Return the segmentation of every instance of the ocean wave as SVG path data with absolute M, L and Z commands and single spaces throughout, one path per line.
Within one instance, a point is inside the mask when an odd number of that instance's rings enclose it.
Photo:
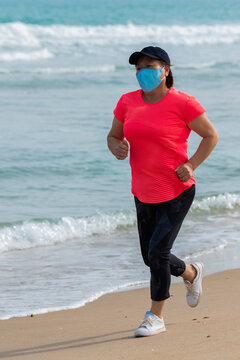
M 219 251 L 224 250 L 227 246 L 227 244 L 219 244 L 221 245 L 211 247 L 206 249 L 200 250 L 195 252 L 182 257 L 183 260 L 186 261 L 190 259 L 197 258 L 200 256 L 201 256 L 213 253 L 217 251 Z
M 211 68 L 215 67 L 219 65 L 221 65 L 224 63 L 214 61 L 212 62 L 194 63 L 179 64 L 175 66 L 174 67 L 174 68 L 179 69 L 185 69 L 189 70 L 190 69 L 197 70 L 207 68 Z
M 74 239 L 83 239 L 91 236 L 105 234 L 112 232 L 117 229 L 123 227 L 132 226 L 135 222 L 135 215 L 133 211 L 124 211 L 114 214 L 100 214 L 90 217 L 83 218 L 64 217 L 56 222 L 46 220 L 36 221 L 25 221 L 21 223 L 6 226 L 3 224 L 0 229 L 0 253 L 11 250 L 19 250 L 42 246 L 47 246 L 62 243 Z
M 54 68 L 50 67 L 34 68 L 0 68 L 0 74 L 33 74 L 60 75 L 73 74 L 94 73 L 101 73 L 113 72 L 116 70 L 116 66 L 112 65 L 105 65 L 101 66 L 90 66 L 68 67 L 64 67 Z M 1 56 L 0 54 L 0 58 L 1 60 Z
M 133 25 L 135 24 L 121 25 L 89 26 L 78 26 L 56 25 L 47 26 L 27 24 L 18 22 L 8 23 L 0 24 L 0 45 L 1 53 L 8 49 L 7 53 L 1 57 L 1 61 L 7 61 L 10 56 L 8 52 L 12 50 L 12 60 L 15 56 L 17 60 L 25 60 L 19 54 L 23 53 L 30 54 L 32 49 L 35 51 L 49 51 L 49 55 L 61 53 L 71 55 L 75 53 L 82 54 L 87 52 L 95 53 L 99 48 L 108 46 L 112 47 L 134 45 L 146 43 L 158 43 L 160 37 L 162 44 L 182 45 L 189 46 L 209 44 L 231 44 L 240 42 L 240 24 L 225 25 L 221 24 L 211 25 L 188 25 L 184 26 L 176 25 Z
M 202 211 L 206 212 L 215 211 L 227 210 L 231 210 L 235 209 L 240 206 L 240 195 L 238 194 L 225 193 L 223 194 L 218 194 L 220 195 L 206 197 L 199 200 L 195 200 L 191 208 L 191 212 L 197 212 Z
M 0 68 L 0 74 L 19 74 L 42 75 L 62 75 L 81 74 L 104 73 L 111 73 L 117 71 L 125 71 L 130 68 L 126 66 L 119 66 L 108 64 L 109 65 L 95 66 L 84 66 L 62 67 L 14 67 L 5 67 Z M 174 69 L 193 70 L 197 70 L 213 68 L 235 66 L 240 66 L 240 63 L 235 61 L 231 62 L 220 62 L 215 61 L 211 62 L 195 63 L 178 64 L 174 66 Z M 6 54 L 0 54 L 0 60 L 5 57 Z M 31 60 L 31 55 L 29 54 L 29 60 Z M 11 54 L 6 55 L 11 57 Z M 28 55 L 26 55 L 26 60 L 28 57 Z M 14 59 L 15 54 L 12 58 Z M 44 52 L 42 54 L 44 57 Z M 41 56 L 41 54 L 38 55 Z
M 13 224 L 2 224 L 0 228 L 0 253 L 11 250 L 18 250 L 41 246 L 47 246 L 65 242 L 74 239 L 85 239 L 95 235 L 101 235 L 111 233 L 117 230 L 123 230 L 136 225 L 136 217 L 135 210 L 124 210 L 110 214 L 99 213 L 90 217 L 75 218 L 71 217 L 64 217 L 55 222 L 47 220 L 29 221 L 25 221 L 21 223 Z M 199 200 L 195 200 L 190 210 L 190 214 L 200 213 L 226 213 L 230 210 L 237 210 L 240 205 L 240 194 L 235 194 L 226 193 L 204 198 Z
M 28 61 L 33 61 L 45 59 L 49 59 L 55 56 L 47 49 L 40 49 L 42 50 L 26 52 L 21 51 L 5 52 L 1 52 L 0 55 L 0 61 L 6 61 L 6 62 L 19 60 Z M 8 71 L 8 69 L 2 69 L 3 72 Z M 0 71 L 1 73 L 1 69 Z

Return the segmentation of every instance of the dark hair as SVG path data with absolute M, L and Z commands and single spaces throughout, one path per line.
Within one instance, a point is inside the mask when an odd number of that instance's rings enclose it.
M 169 73 L 167 77 L 166 78 L 166 86 L 169 88 L 173 87 L 174 82 L 173 75 L 170 67 L 169 72 Z M 169 65 L 167 63 L 161 60 L 160 59 L 161 64 L 165 66 L 165 65 Z M 171 66 L 170 64 L 169 67 Z
M 171 70 L 170 68 L 168 76 L 166 78 L 166 86 L 169 88 L 173 87 L 174 82 L 173 75 Z

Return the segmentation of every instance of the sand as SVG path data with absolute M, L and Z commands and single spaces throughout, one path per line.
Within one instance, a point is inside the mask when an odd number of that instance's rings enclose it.
M 166 303 L 164 317 L 167 331 L 151 337 L 137 338 L 133 337 L 134 330 L 139 324 L 150 304 L 149 295 L 149 288 L 133 290 L 105 295 L 81 308 L 38 315 L 0 321 L 0 359 L 36 360 L 41 359 L 48 360 L 116 360 L 120 359 L 129 360 L 163 359 L 168 360 L 204 360 L 240 360 L 240 268 L 213 274 L 204 278 L 203 287 L 203 295 L 197 308 L 190 308 L 185 302 L 185 289 L 182 283 L 172 284 L 170 290 L 171 296 Z

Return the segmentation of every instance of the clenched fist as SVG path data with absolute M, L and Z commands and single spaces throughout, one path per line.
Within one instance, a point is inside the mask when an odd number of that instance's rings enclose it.
M 178 166 L 175 170 L 176 173 L 178 177 L 182 182 L 186 182 L 192 177 L 193 173 L 193 167 L 191 163 L 189 162 L 185 162 L 187 163 Z
M 124 138 L 120 143 L 119 142 L 113 150 L 113 153 L 118 160 L 124 160 L 128 155 L 128 144 L 126 140 Z

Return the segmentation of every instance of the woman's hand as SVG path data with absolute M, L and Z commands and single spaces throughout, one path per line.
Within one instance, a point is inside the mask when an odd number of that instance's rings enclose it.
M 118 160 L 124 160 L 128 155 L 128 147 L 129 149 L 128 143 L 124 138 L 123 125 L 124 124 L 120 121 L 115 117 L 114 117 L 111 130 L 110 131 L 107 137 L 107 141 L 109 149 Z
M 183 164 L 178 166 L 175 170 L 176 173 L 180 181 L 181 180 L 182 182 L 186 182 L 192 177 L 193 173 L 193 165 L 189 162 L 187 162 Z
M 124 138 L 121 142 L 116 145 L 113 149 L 113 153 L 118 160 L 124 160 L 128 155 L 128 144 L 126 140 Z
M 184 164 L 178 166 L 175 171 L 179 179 L 183 182 L 188 181 L 191 177 L 194 171 L 209 155 L 218 142 L 218 135 L 216 130 L 207 117 L 205 113 L 200 115 L 200 116 L 188 123 L 188 127 L 194 131 L 203 138 L 197 150 L 193 156 Z

